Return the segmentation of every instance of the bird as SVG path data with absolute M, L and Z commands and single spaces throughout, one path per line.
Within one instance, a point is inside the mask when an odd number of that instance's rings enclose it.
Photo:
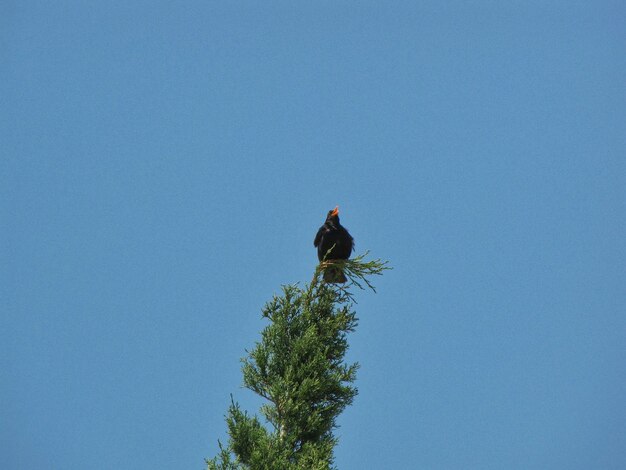
M 317 249 L 318 258 L 320 262 L 332 260 L 345 260 L 349 258 L 354 248 L 354 242 L 353 238 L 346 229 L 340 224 L 339 217 L 339 207 L 337 206 L 328 212 L 325 222 L 319 229 L 314 240 L 314 245 Z M 345 283 L 347 279 L 341 266 L 327 266 L 324 271 L 324 281 L 331 283 Z

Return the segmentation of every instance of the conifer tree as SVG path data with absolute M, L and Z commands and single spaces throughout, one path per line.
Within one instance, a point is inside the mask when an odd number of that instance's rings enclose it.
M 227 445 L 219 443 L 220 453 L 214 458 L 207 461 L 208 470 L 322 470 L 333 468 L 333 450 L 338 441 L 333 433 L 338 415 L 352 402 L 358 391 L 354 385 L 358 363 L 346 364 L 344 358 L 348 348 L 347 335 L 357 327 L 357 318 L 353 308 L 355 301 L 351 287 L 375 289 L 366 277 L 380 274 L 389 267 L 379 260 L 364 261 L 365 254 L 350 260 L 325 260 L 317 267 L 312 282 L 302 288 L 297 285 L 282 286 L 282 295 L 277 295 L 262 309 L 262 316 L 270 322 L 262 331 L 260 340 L 242 361 L 243 385 L 266 400 L 260 411 L 264 420 L 249 415 L 232 399 L 226 418 L 229 437 Z M 346 284 L 329 284 L 323 281 L 323 271 L 341 267 L 350 281 Z

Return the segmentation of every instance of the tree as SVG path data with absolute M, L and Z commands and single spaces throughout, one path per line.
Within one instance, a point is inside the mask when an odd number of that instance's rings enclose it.
M 383 274 L 387 263 L 379 260 L 364 261 L 365 254 L 350 260 L 325 260 L 317 267 L 312 281 L 303 288 L 293 285 L 282 286 L 282 295 L 273 297 L 262 310 L 262 316 L 270 321 L 261 334 L 261 339 L 242 361 L 243 385 L 268 401 L 259 410 L 269 427 L 265 426 L 257 416 L 249 416 L 232 398 L 226 419 L 229 437 L 227 446 L 219 442 L 220 454 L 207 462 L 209 470 L 322 470 L 332 468 L 334 447 L 338 440 L 333 434 L 338 416 L 353 400 L 358 392 L 354 385 L 358 363 L 346 364 L 344 358 L 348 348 L 347 335 L 357 327 L 357 318 L 353 308 L 355 300 L 350 288 L 354 286 L 363 289 L 365 285 L 374 290 L 366 276 Z M 350 281 L 345 285 L 329 284 L 323 281 L 324 270 L 342 268 Z

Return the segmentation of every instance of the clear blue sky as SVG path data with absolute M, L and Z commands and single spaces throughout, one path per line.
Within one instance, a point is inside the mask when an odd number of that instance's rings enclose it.
M 0 276 L 0 467 L 4 469 L 201 469 L 227 433 L 223 418 L 231 394 L 252 413 L 261 402 L 241 385 L 239 358 L 260 338 L 262 306 L 283 284 L 310 280 L 317 258 L 311 242 L 328 209 L 340 204 L 342 221 L 355 237 L 358 249 L 389 260 L 395 269 L 377 281 L 378 294 L 359 293 L 359 328 L 351 338 L 350 360 L 360 361 L 357 400 L 341 417 L 336 461 L 339 469 L 626 469 L 626 29 L 626 6 L 620 1 L 438 2 L 160 2 L 3 1 L 0 7 Z

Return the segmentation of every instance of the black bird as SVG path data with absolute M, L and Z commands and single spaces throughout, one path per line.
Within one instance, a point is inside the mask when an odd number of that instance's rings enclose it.
M 314 246 L 317 247 L 318 258 L 320 262 L 324 261 L 325 256 L 327 260 L 344 260 L 349 258 L 353 250 L 354 246 L 353 238 L 345 228 L 339 223 L 339 212 L 338 206 L 333 210 L 329 211 L 325 222 L 318 231 L 314 240 Z M 324 281 L 331 283 L 345 283 L 347 279 L 341 268 L 337 266 L 327 267 L 324 273 Z

